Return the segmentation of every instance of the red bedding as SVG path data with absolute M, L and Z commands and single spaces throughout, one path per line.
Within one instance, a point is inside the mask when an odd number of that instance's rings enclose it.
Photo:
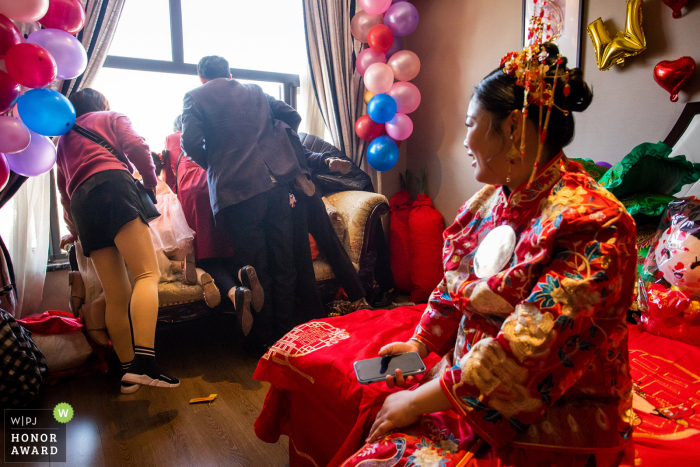
M 633 437 L 637 454 L 636 464 L 645 467 L 700 466 L 700 348 L 640 331 L 638 327 L 630 325 L 629 345 L 631 373 L 636 385 L 636 391 L 634 404 L 637 424 Z M 663 413 L 666 418 L 653 413 L 655 408 Z
M 279 342 L 259 362 L 254 378 L 272 383 L 262 411 L 255 425 L 256 435 L 265 442 L 276 442 L 281 434 L 289 436 L 290 467 L 311 467 L 338 466 L 359 448 L 384 400 L 392 391 L 382 384 L 363 386 L 357 383 L 352 367 L 355 360 L 375 357 L 380 347 L 388 342 L 405 340 L 410 337 L 424 309 L 422 305 L 391 310 L 362 310 L 346 316 L 315 321 L 302 325 Z M 637 455 L 635 464 L 645 467 L 700 466 L 700 348 L 642 332 L 635 326 L 629 326 L 630 361 L 632 376 L 637 385 L 635 398 L 636 428 L 633 436 Z M 428 369 L 439 360 L 433 355 L 425 362 Z M 656 408 L 661 408 L 666 418 L 653 413 Z

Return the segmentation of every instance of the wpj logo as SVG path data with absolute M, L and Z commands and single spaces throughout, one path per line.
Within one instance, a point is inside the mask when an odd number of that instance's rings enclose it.
M 4 414 L 4 463 L 31 462 L 66 462 L 66 423 L 73 418 L 73 409 L 69 404 L 60 403 L 53 409 L 5 409 Z

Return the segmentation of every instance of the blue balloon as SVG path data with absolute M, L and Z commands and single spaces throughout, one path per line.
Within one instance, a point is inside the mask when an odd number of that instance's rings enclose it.
M 385 123 L 393 119 L 397 112 L 397 104 L 393 97 L 386 94 L 376 94 L 370 101 L 367 107 L 368 114 L 373 121 L 379 123 Z
M 369 145 L 367 151 L 367 161 L 376 171 L 386 171 L 392 169 L 397 163 L 399 156 L 399 150 L 395 141 L 390 137 L 385 135 L 375 138 Z
M 33 132 L 46 136 L 59 136 L 68 132 L 74 125 L 76 118 L 75 110 L 71 102 L 63 95 L 53 90 L 47 89 L 34 89 L 27 92 L 20 97 L 17 105 L 22 120 Z

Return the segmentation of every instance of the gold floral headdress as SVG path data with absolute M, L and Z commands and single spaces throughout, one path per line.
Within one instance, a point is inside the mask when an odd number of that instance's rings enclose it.
M 516 79 L 516 84 L 525 90 L 523 106 L 523 123 L 519 154 L 522 163 L 524 163 L 525 150 L 526 120 L 528 116 L 528 106 L 533 105 L 540 107 L 538 132 L 539 136 L 537 157 L 527 186 L 533 182 L 540 162 L 551 114 L 552 107 L 556 107 L 566 115 L 569 113 L 555 104 L 554 97 L 559 78 L 563 78 L 566 84 L 562 93 L 567 97 L 570 91 L 568 70 L 560 75 L 559 68 L 563 61 L 560 53 L 557 57 L 554 74 L 549 74 L 551 67 L 547 63 L 548 53 L 544 45 L 555 41 L 561 30 L 561 25 L 555 23 L 551 11 L 547 13 L 549 0 L 533 0 L 535 5 L 534 14 L 531 18 L 528 25 L 528 44 L 522 51 L 508 53 L 502 59 L 500 65 L 504 73 Z M 518 157 L 517 148 L 508 162 L 512 165 Z M 547 112 L 543 123 L 543 111 L 546 106 Z M 546 79 L 552 79 L 551 85 Z M 510 166 L 508 179 L 510 182 Z

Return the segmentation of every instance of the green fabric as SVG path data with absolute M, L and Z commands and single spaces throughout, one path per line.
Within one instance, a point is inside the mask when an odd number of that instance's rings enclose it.
M 625 207 L 628 213 L 633 216 L 641 214 L 653 217 L 661 216 L 671 201 L 675 199 L 673 196 L 646 194 L 636 194 L 620 200 Z
M 605 167 L 596 164 L 592 159 L 575 158 L 570 160 L 580 164 L 584 169 L 595 181 L 599 181 L 603 176 L 608 169 Z
M 647 143 L 640 144 L 604 175 L 599 182 L 619 199 L 627 198 L 633 195 L 642 193 L 662 195 L 672 195 L 680 192 L 684 185 L 696 182 L 700 179 L 700 164 L 695 164 L 687 161 L 685 156 L 680 155 L 673 158 L 669 158 L 673 148 L 660 142 L 655 144 Z

